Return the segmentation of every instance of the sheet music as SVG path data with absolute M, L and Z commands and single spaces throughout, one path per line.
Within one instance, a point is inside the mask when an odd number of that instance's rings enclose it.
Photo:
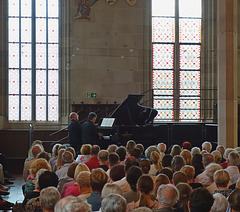
M 103 127 L 112 127 L 114 123 L 115 119 L 116 118 L 103 118 L 103 119 L 100 126 Z

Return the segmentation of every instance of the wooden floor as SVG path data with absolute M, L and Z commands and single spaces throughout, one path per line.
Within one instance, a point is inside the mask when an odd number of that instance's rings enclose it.
M 11 175 L 16 179 L 13 181 L 11 181 L 15 183 L 11 185 L 5 185 L 11 188 L 9 190 L 10 194 L 8 195 L 2 195 L 2 198 L 7 201 L 14 203 L 18 202 L 22 202 L 24 199 L 24 197 L 22 191 L 22 186 L 24 183 L 24 182 L 23 178 L 21 174 L 16 174 L 14 175 L 15 174 Z

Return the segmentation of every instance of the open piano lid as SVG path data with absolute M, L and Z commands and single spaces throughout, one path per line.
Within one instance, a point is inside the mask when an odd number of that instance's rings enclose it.
M 109 117 L 117 118 L 116 119 L 116 124 L 119 125 L 142 125 L 146 124 L 150 122 L 155 118 L 158 113 L 155 109 L 139 105 L 138 102 L 145 96 L 143 95 L 134 95 L 130 94 L 124 102 L 117 107 Z

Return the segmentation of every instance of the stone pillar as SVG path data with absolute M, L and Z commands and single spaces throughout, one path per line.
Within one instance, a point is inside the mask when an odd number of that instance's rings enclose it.
M 238 69 L 237 64 L 238 57 L 237 56 L 237 13 L 238 15 L 237 6 L 237 0 L 222 0 L 218 2 L 218 14 L 217 19 L 218 27 L 217 31 L 218 31 L 217 37 L 218 43 L 218 104 L 218 143 L 227 147 L 236 147 L 238 139 L 238 103 L 237 99 L 238 95 L 237 76 Z

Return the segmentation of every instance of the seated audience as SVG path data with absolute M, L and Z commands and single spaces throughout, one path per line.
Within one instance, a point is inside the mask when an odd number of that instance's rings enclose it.
M 186 212 L 190 211 L 188 209 L 188 204 L 191 194 L 193 190 L 189 185 L 190 184 L 184 183 L 179 183 L 176 187 L 179 192 L 179 196 L 178 203 L 174 206 L 175 208 L 174 212 L 175 211 L 181 211 Z
M 139 198 L 139 194 L 137 190 L 137 183 L 138 179 L 142 176 L 142 172 L 140 168 L 136 166 L 132 166 L 127 172 L 126 179 L 128 184 L 130 185 L 131 189 L 131 190 L 127 192 L 123 195 L 127 202 L 128 203 L 133 202 L 131 201 L 137 202 Z
M 125 161 L 127 152 L 126 148 L 123 146 L 121 146 L 116 149 L 116 153 L 119 155 L 120 163 L 120 164 L 125 165 Z
M 113 144 L 109 145 L 107 149 L 108 153 L 110 153 L 115 152 L 118 147 L 116 144 Z
M 222 169 L 222 168 L 219 164 L 213 163 L 209 164 L 206 168 L 206 175 L 211 183 L 210 185 L 206 187 L 209 192 L 212 193 L 216 190 L 217 190 L 217 187 L 213 177 L 215 172 L 218 170 Z
M 80 173 L 83 171 L 90 171 L 88 167 L 84 164 L 78 164 L 75 170 L 74 175 L 74 184 L 72 185 L 67 188 L 66 189 L 64 193 L 64 196 L 68 196 L 70 195 L 75 196 L 79 196 L 80 194 L 79 188 L 77 183 L 76 181 L 77 177 L 79 174 Z
M 198 188 L 203 186 L 201 185 L 203 184 L 197 183 L 196 184 L 194 178 L 195 172 L 195 171 L 194 167 L 189 165 L 186 165 L 182 167 L 180 171 L 186 174 L 188 182 L 187 180 L 187 182 L 192 189 Z
M 101 209 L 102 212 L 110 212 L 108 211 L 115 212 L 126 212 L 127 204 L 125 198 L 118 194 L 110 194 L 103 199 Z
M 192 147 L 191 143 L 187 141 L 185 141 L 184 143 L 183 141 L 182 147 L 183 151 L 185 149 L 191 151 Z
M 221 154 L 222 159 L 220 163 L 222 163 L 226 161 L 224 157 L 225 149 L 226 148 L 222 145 L 218 145 L 216 148 L 216 150 L 220 152 Z
M 230 179 L 231 181 L 231 178 L 235 175 L 239 174 L 239 166 L 238 168 L 240 161 L 240 157 L 238 153 L 239 152 L 233 151 L 231 151 L 228 156 L 227 161 L 228 164 L 226 169 L 225 170 L 229 173 Z
M 137 160 L 140 160 L 142 153 L 140 149 L 135 147 L 132 151 L 131 154 L 131 156 L 135 157 Z
M 86 198 L 87 202 L 92 206 L 92 210 L 94 211 L 98 211 L 100 209 L 101 205 L 101 193 L 104 186 L 107 183 L 108 177 L 106 173 L 103 169 L 99 168 L 95 168 L 97 169 L 93 169 L 90 175 L 90 183 L 92 190 L 92 192 L 89 197 Z
M 149 160 L 150 158 L 151 152 L 155 151 L 159 153 L 160 155 L 160 152 L 158 148 L 156 146 L 152 145 L 148 147 L 145 151 L 145 155 Z
M 138 145 L 137 143 L 135 147 L 139 149 L 140 149 L 141 153 L 141 159 L 145 159 L 146 157 L 144 154 L 144 146 L 140 143 L 138 143 Z
M 201 154 L 201 151 L 199 147 L 193 147 L 191 150 L 191 152 L 192 156 L 193 156 L 197 154 Z
M 206 150 L 209 154 L 211 152 L 212 148 L 212 144 L 210 142 L 206 141 L 202 144 L 202 150 Z
M 226 212 L 228 206 L 228 202 L 226 198 L 226 197 L 219 193 L 217 193 L 213 195 L 214 201 L 214 202 L 211 208 L 211 212 Z
M 73 179 L 74 178 L 74 176 L 75 170 L 78 164 L 78 163 L 74 161 L 74 162 L 71 163 L 68 169 L 67 174 L 69 177 Z M 64 197 L 65 190 L 69 187 L 73 185 L 74 185 L 75 181 L 73 180 L 71 181 L 66 183 L 65 184 L 63 180 L 64 185 L 63 183 L 63 185 L 59 185 L 59 187 L 63 188 L 61 190 L 61 197 Z
M 159 174 L 159 176 L 158 174 L 155 180 L 155 184 L 154 193 L 156 197 L 157 195 L 157 191 L 160 186 L 165 184 L 169 184 L 170 182 L 170 181 L 167 175 L 163 174 Z
M 207 176 L 206 175 L 206 170 L 204 171 L 200 174 L 197 176 L 195 181 L 196 183 L 200 183 L 204 186 L 209 186 L 212 182 L 212 180 Z M 207 153 L 202 156 L 203 166 L 204 168 L 210 164 L 210 163 L 214 163 L 214 156 L 212 154 L 208 153 Z
M 88 144 L 83 144 L 80 150 L 80 152 L 81 154 L 77 156 L 76 161 L 76 162 L 81 163 L 86 163 L 91 157 L 91 153 L 92 145 Z
M 140 207 L 135 209 L 134 208 L 133 212 L 151 212 L 153 211 L 149 208 L 145 207 Z
M 175 186 L 171 185 L 172 184 L 169 184 L 165 185 L 161 185 L 158 189 L 157 193 L 157 197 L 159 205 L 159 209 L 155 211 L 162 212 L 171 212 L 173 211 L 173 207 L 176 203 L 179 198 L 179 193 Z
M 112 181 L 113 182 L 119 181 L 120 180 L 125 177 L 125 169 L 124 165 L 118 164 L 116 165 L 115 165 L 111 168 L 110 173 L 110 178 Z
M 98 145 L 94 145 L 91 150 L 91 158 L 86 162 L 85 163 L 88 167 L 90 170 L 91 172 L 91 170 L 99 167 L 98 154 L 100 150 L 100 147 Z
M 220 164 L 222 160 L 222 156 L 220 152 L 218 150 L 214 150 L 212 153 L 215 159 L 215 163 Z
M 56 204 L 60 199 L 61 198 L 60 194 L 56 188 L 51 186 L 41 190 L 40 195 L 40 204 L 43 212 L 54 212 L 54 208 Z
M 186 165 L 191 165 L 192 163 L 192 157 L 193 157 L 190 151 L 186 149 L 182 150 L 182 152 L 180 153 L 180 157 L 181 156 L 184 158 Z
M 58 155 L 56 163 L 53 170 L 55 172 L 61 168 L 63 167 L 64 163 L 62 159 L 62 154 L 65 152 L 66 148 L 62 148 L 63 146 L 63 145 L 58 148 L 60 148 L 58 152 Z
M 161 162 L 163 157 L 164 157 L 166 150 L 167 149 L 166 144 L 162 143 L 159 143 L 157 146 L 158 150 L 159 148 L 160 154 L 160 160 Z
M 42 158 L 43 158 L 47 160 L 49 163 L 50 157 L 51 159 L 51 154 L 47 152 L 43 151 L 41 152 L 37 155 L 37 159 Z
M 30 199 L 24 207 L 25 211 L 29 211 L 29 212 L 41 210 L 40 199 L 40 191 L 41 191 L 45 188 L 52 186 L 56 188 L 58 183 L 58 179 L 57 175 L 54 172 L 46 171 L 40 175 L 39 178 L 38 182 L 39 190 L 39 196 L 34 198 Z
M 158 171 L 157 175 L 160 174 L 165 174 L 169 179 L 171 182 L 173 175 L 173 171 L 169 168 L 163 168 L 159 173 Z
M 174 173 L 173 178 L 173 183 L 176 187 L 179 183 L 187 183 L 188 182 L 186 174 L 180 171 L 178 171 Z
M 175 155 L 172 160 L 171 163 L 171 165 L 173 172 L 181 171 L 179 170 L 186 164 L 184 159 L 183 157 L 179 155 Z
M 192 161 L 192 165 L 195 169 L 195 173 L 194 178 L 200 174 L 204 171 L 204 169 L 202 161 L 202 156 L 199 152 L 199 154 L 194 154 L 193 157 Z
M 108 170 L 108 162 L 109 152 L 105 150 L 100 150 L 98 154 L 99 167 L 97 168 L 102 168 L 103 170 L 107 172 Z
M 180 146 L 176 144 L 177 145 L 173 145 L 171 149 L 170 155 L 173 157 L 177 155 L 181 155 L 180 154 L 182 150 Z
M 234 190 L 230 195 L 228 199 L 229 204 L 232 212 L 240 212 L 240 189 L 238 188 Z
M 225 160 L 226 161 L 220 164 L 223 168 L 227 168 L 228 164 L 228 161 L 227 161 L 229 153 L 232 151 L 234 151 L 234 149 L 232 148 L 227 148 L 225 151 L 223 156 Z
M 26 183 L 24 188 L 24 192 L 25 194 L 29 192 L 32 192 L 35 188 L 34 180 L 36 176 L 36 172 L 37 174 L 38 170 L 43 169 L 48 169 L 46 170 L 51 171 L 51 167 L 49 163 L 44 159 L 40 158 L 40 159 L 33 160 L 35 161 L 31 164 L 30 170 L 30 174 L 27 178 Z
M 80 193 L 79 197 L 83 199 L 85 199 L 91 195 L 92 191 L 90 183 L 90 174 L 92 174 L 88 171 L 81 171 L 77 176 L 76 181 L 78 185 Z
M 160 160 L 160 154 L 158 152 L 154 151 L 152 153 L 151 151 L 150 157 L 150 161 L 152 162 L 149 173 L 151 175 L 156 176 L 156 173 L 162 169 L 163 168 L 161 163 Z
M 58 149 L 61 145 L 62 144 L 58 144 L 58 143 L 54 145 L 52 149 L 52 155 L 49 161 L 49 164 L 51 165 L 52 171 L 54 167 L 54 166 L 56 163 L 57 158 L 58 154 Z
M 173 158 L 171 155 L 167 154 L 163 157 L 162 162 L 162 166 L 165 168 L 166 167 L 170 169 L 172 169 L 171 164 L 171 162 Z
M 25 162 L 24 164 L 23 173 L 23 178 L 25 182 L 26 182 L 28 175 L 29 177 L 30 172 L 29 170 L 33 162 L 37 159 L 37 155 L 44 150 L 42 148 L 40 145 L 36 145 L 32 147 L 31 150 L 31 158 L 30 160 Z
M 143 159 L 139 162 L 139 166 L 142 171 L 143 174 L 149 174 L 150 169 L 151 165 L 151 163 L 149 159 Z
M 133 149 L 134 149 L 136 145 L 136 142 L 132 140 L 129 140 L 126 145 L 127 155 L 126 154 L 127 157 L 131 155 L 132 148 Z
M 216 185 L 217 189 L 213 192 L 213 194 L 218 193 L 222 194 L 223 195 L 227 198 L 230 194 L 232 190 L 230 189 L 228 189 L 228 185 L 230 180 L 230 176 L 229 176 L 228 172 L 222 169 L 223 170 L 219 170 L 214 173 L 214 181 Z
M 89 204 L 85 201 L 83 200 L 79 197 L 75 197 L 73 198 L 65 204 L 62 211 L 65 212 L 92 212 L 92 208 L 90 204 Z
M 191 193 L 189 204 L 189 208 L 191 212 L 208 212 L 210 211 L 212 206 L 214 202 L 214 198 L 212 196 L 208 191 L 207 189 L 203 188 L 198 188 L 194 190 L 193 189 L 192 195 Z
M 139 200 L 136 202 L 132 202 L 127 205 L 128 211 L 132 211 L 136 208 L 141 207 L 147 207 L 153 210 L 159 208 L 159 204 L 157 201 L 153 201 L 150 194 L 153 190 L 154 186 L 154 183 L 152 179 L 149 175 L 142 175 L 139 179 L 137 183 L 137 188 L 139 192 Z
M 109 168 L 107 172 L 108 176 L 109 175 L 112 167 L 120 163 L 120 159 L 117 153 L 113 152 L 114 153 L 110 153 L 108 157 L 108 164 Z
M 65 197 L 59 200 L 56 204 L 54 208 L 54 212 L 63 212 L 64 210 L 65 205 L 73 199 L 77 198 L 72 196 L 68 196 L 66 197 Z
M 102 191 L 102 192 L 101 196 L 102 200 L 107 196 L 111 194 L 118 194 L 122 196 L 123 196 L 123 193 L 121 189 L 118 185 L 110 183 L 106 183 L 103 188 Z

